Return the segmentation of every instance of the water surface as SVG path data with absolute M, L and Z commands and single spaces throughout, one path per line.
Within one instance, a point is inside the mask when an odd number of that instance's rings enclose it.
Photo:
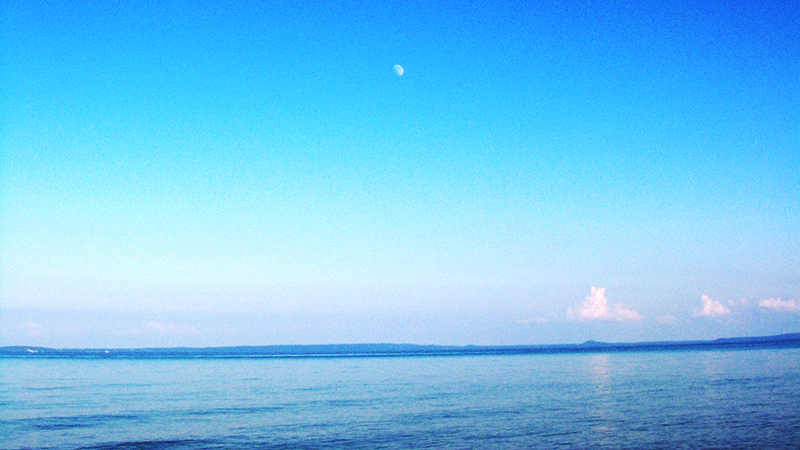
M 3 449 L 232 448 L 440 448 L 457 449 L 510 448 L 789 448 L 800 443 L 800 349 L 782 349 L 622 352 L 575 354 L 496 355 L 339 358 L 201 359 L 0 359 L 0 432 Z

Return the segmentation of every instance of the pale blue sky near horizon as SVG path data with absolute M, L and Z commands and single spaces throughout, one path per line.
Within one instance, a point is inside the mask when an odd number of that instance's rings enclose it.
M 0 345 L 97 346 L 248 345 L 295 343 L 392 342 L 444 344 L 524 344 L 611 340 L 691 339 L 800 332 L 800 6 L 797 2 L 649 2 L 625 6 L 615 2 L 389 2 L 345 3 L 276 1 L 198 2 L 10 2 L 0 5 L 0 140 Z

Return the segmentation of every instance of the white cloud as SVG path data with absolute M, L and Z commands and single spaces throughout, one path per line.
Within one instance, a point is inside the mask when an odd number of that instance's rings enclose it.
M 678 319 L 676 317 L 669 315 L 664 315 L 656 317 L 657 322 L 664 325 L 674 325 L 678 323 Z
M 776 311 L 789 312 L 800 313 L 800 304 L 795 299 L 784 301 L 780 299 L 774 298 L 770 298 L 759 301 L 759 307 L 771 309 Z
M 748 301 L 745 297 L 740 300 L 729 300 L 727 301 L 727 305 L 733 307 L 742 306 L 747 307 L 748 305 Z
M 567 312 L 567 317 L 574 320 L 602 320 L 606 321 L 613 320 L 619 321 L 634 320 L 641 320 L 641 315 L 637 312 L 618 304 L 610 307 L 605 296 L 605 288 L 596 288 L 592 286 L 590 295 L 586 297 L 585 301 L 582 306 L 576 309 L 570 307 Z
M 31 321 L 27 321 L 18 327 L 18 329 L 25 333 L 26 337 L 35 338 L 40 337 L 42 333 L 42 327 L 36 323 Z
M 517 323 L 525 325 L 540 324 L 545 324 L 550 323 L 550 319 L 543 317 L 536 317 L 538 318 L 526 319 L 521 319 L 516 321 Z
M 192 325 L 178 324 L 167 322 L 149 321 L 144 326 L 147 331 L 156 332 L 160 334 L 177 335 L 199 335 L 200 333 L 199 329 Z
M 695 315 L 700 316 L 710 317 L 726 315 L 731 313 L 731 310 L 723 305 L 718 301 L 710 298 L 706 295 L 702 295 L 701 300 L 702 308 L 695 311 Z

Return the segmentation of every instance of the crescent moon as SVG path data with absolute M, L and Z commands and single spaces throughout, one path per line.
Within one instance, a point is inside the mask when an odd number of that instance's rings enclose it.
M 402 76 L 404 72 L 404 70 L 402 66 L 400 65 L 395 65 L 393 68 L 397 76 Z

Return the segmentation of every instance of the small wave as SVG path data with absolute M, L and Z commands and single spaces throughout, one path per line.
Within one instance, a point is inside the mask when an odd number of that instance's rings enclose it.
M 125 441 L 106 443 L 85 447 L 81 447 L 77 450 L 118 450 L 125 449 L 148 450 L 171 449 L 206 449 L 223 448 L 222 442 L 211 440 L 185 439 L 179 439 L 177 440 L 156 440 L 134 441 Z
M 136 420 L 141 418 L 141 416 L 116 414 L 112 415 L 106 414 L 99 414 L 97 415 L 67 416 L 41 418 L 22 420 L 18 422 L 28 422 L 27 425 L 34 429 L 43 430 L 58 430 L 76 428 L 86 428 L 104 425 L 111 421 L 130 420 Z
M 217 408 L 191 411 L 186 414 L 196 416 L 216 415 L 220 414 L 222 415 L 233 414 L 237 415 L 248 414 L 257 414 L 266 412 L 279 411 L 285 408 L 281 406 L 247 406 L 243 407 Z

